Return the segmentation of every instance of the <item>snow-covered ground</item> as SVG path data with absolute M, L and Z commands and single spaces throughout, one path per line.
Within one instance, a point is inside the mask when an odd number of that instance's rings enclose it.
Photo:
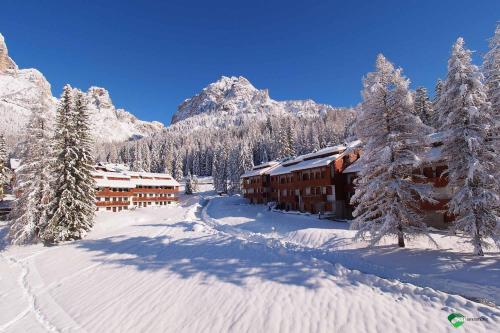
M 494 332 L 500 329 L 500 308 L 472 301 L 458 295 L 470 292 L 480 298 L 499 299 L 499 254 L 490 254 L 483 259 L 476 259 L 468 254 L 466 244 L 457 244 L 461 251 L 451 249 L 452 239 L 438 238 L 441 249 L 430 250 L 420 239 L 403 251 L 387 244 L 369 250 L 350 240 L 352 233 L 342 224 L 308 217 L 269 212 L 262 206 L 249 206 L 240 197 L 212 197 L 209 193 L 183 198 L 179 207 L 141 209 L 119 213 L 100 212 L 94 229 L 84 240 L 47 248 L 40 245 L 4 248 L 0 253 L 0 332 L 86 331 L 93 332 L 377 332 L 453 332 L 457 330 L 448 322 L 447 316 L 455 310 L 470 318 L 485 317 L 486 321 L 466 321 L 460 329 L 473 332 Z M 412 283 L 403 283 L 392 278 L 399 278 Z M 4 235 L 6 231 L 4 224 L 0 232 Z

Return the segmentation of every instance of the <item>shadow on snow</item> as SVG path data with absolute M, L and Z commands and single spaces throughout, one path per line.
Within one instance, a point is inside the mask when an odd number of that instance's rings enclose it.
M 127 238 L 121 237 L 112 237 L 96 240 L 85 240 L 78 243 L 77 247 L 95 253 L 95 260 L 113 265 L 124 266 L 131 266 L 140 271 L 159 271 L 163 270 L 177 274 L 183 278 L 188 278 L 200 274 L 205 280 L 214 277 L 221 281 L 238 285 L 245 285 L 245 280 L 253 277 L 284 284 L 302 286 L 308 288 L 316 288 L 315 278 L 318 272 L 312 269 L 308 269 L 304 264 L 291 258 L 269 250 L 265 245 L 250 243 L 228 237 L 218 237 L 204 236 L 195 238 L 179 239 L 173 240 L 167 236 L 154 237 L 133 237 Z M 109 258 L 109 254 L 122 254 L 123 258 Z M 185 222 L 176 223 L 181 227 L 189 227 L 189 223 Z

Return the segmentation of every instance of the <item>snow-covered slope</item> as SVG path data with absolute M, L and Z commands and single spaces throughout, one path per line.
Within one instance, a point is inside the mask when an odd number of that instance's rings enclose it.
M 370 248 L 352 242 L 352 233 L 339 223 L 302 216 L 293 216 L 267 211 L 264 206 L 246 204 L 237 197 L 215 197 L 215 192 L 181 196 L 179 206 L 156 208 L 145 208 L 119 213 L 99 212 L 93 229 L 85 239 L 47 248 L 42 245 L 11 246 L 0 251 L 0 332 L 327 332 L 498 332 L 500 311 L 495 305 L 482 304 L 457 295 L 464 293 L 464 286 L 479 285 L 480 290 L 489 290 L 492 297 L 498 294 L 498 254 L 494 251 L 483 258 L 474 258 L 457 247 L 462 245 L 443 237 L 445 248 L 433 250 L 417 240 L 404 249 L 389 245 Z M 437 288 L 402 282 L 398 277 L 410 275 L 419 280 L 449 277 L 454 288 L 449 293 Z M 469 318 L 484 318 L 465 322 L 458 330 L 446 319 L 452 312 L 458 312 Z M 399 276 L 391 279 L 382 278 L 386 268 Z M 5 222 L 0 221 L 0 235 L 5 232 Z M 362 272 L 349 266 L 367 269 Z
M 300 117 L 313 117 L 327 113 L 330 111 L 337 111 L 341 110 L 350 113 L 344 109 L 338 109 L 328 105 L 320 104 L 310 100 L 275 101 L 269 97 L 269 93 L 267 89 L 261 90 L 257 89 L 245 78 L 241 76 L 237 77 L 229 77 L 223 76 L 217 81 L 210 84 L 206 87 L 198 94 L 186 100 L 178 106 L 178 111 L 172 116 L 172 124 L 176 124 L 182 121 L 189 120 L 191 128 L 212 126 L 219 127 L 220 125 L 237 124 L 249 118 L 262 118 L 272 114 L 288 114 Z
M 13 60 L 9 57 L 7 47 L 3 37 L 0 33 L 0 120 L 0 133 L 4 133 L 10 145 L 19 141 L 31 113 L 42 107 L 47 107 L 55 114 L 57 99 L 52 96 L 50 84 L 37 69 L 19 69 Z M 139 137 L 151 135 L 165 128 L 160 122 L 148 122 L 142 121 L 123 109 L 116 109 L 112 102 L 108 92 L 104 88 L 92 87 L 86 92 L 90 102 L 91 117 L 97 142 L 123 141 Z

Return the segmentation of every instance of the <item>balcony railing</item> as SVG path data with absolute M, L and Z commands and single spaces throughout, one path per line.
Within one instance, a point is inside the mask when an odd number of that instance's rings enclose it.
M 179 192 L 178 190 L 174 189 L 157 189 L 139 188 L 134 188 L 130 190 L 133 193 L 167 193 L 174 194 Z
M 126 206 L 130 205 L 130 201 L 97 201 L 96 204 L 96 206 L 101 207 Z
M 114 191 L 107 190 L 104 190 L 100 191 L 96 191 L 95 195 L 98 197 L 128 197 L 133 195 L 131 191 L 118 192 Z
M 134 197 L 133 200 L 133 202 L 151 202 L 170 201 L 178 201 L 178 197 Z

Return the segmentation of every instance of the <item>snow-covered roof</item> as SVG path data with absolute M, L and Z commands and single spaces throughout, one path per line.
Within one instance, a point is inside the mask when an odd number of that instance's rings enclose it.
M 347 146 L 343 145 L 335 145 L 337 146 L 326 147 L 315 152 L 303 155 L 303 159 L 306 159 L 311 157 L 324 155 L 327 154 L 333 154 L 338 153 L 345 150 Z
M 322 167 L 327 166 L 332 162 L 336 160 L 339 156 L 339 154 L 334 154 L 336 155 L 332 155 L 324 157 L 305 160 L 297 164 L 293 165 L 290 167 L 290 171 L 294 171 Z
M 335 155 L 331 155 L 323 157 L 313 158 L 308 158 L 310 159 L 300 161 L 296 163 L 290 164 L 282 164 L 270 171 L 271 176 L 279 175 L 289 173 L 295 171 L 316 168 L 327 166 L 332 162 L 336 160 L 340 155 L 336 153 Z
M 343 173 L 357 173 L 361 171 L 361 162 L 360 164 L 358 159 L 357 161 L 356 161 L 350 165 L 345 169 L 344 169 Z
M 438 132 L 430 134 L 428 136 L 430 139 L 431 143 L 437 143 L 442 142 L 444 138 L 446 133 L 444 132 Z
M 159 178 L 153 179 L 145 179 L 139 178 L 137 179 L 133 178 L 135 179 L 131 179 L 131 182 L 136 185 L 145 186 L 179 186 L 179 183 L 174 179 L 157 179 Z
M 22 160 L 18 159 L 11 158 L 9 162 L 10 162 L 10 169 L 13 170 L 17 170 L 15 169 L 19 168 L 21 161 Z
M 273 176 L 283 174 L 290 173 L 291 171 L 291 166 L 288 166 L 281 164 L 274 168 L 269 172 L 269 175 Z
M 425 155 L 423 156 L 423 160 L 426 162 L 438 162 L 442 160 L 442 146 L 437 146 L 439 147 L 433 147 L 427 151 Z
M 96 187 L 101 187 L 122 188 L 135 188 L 136 186 L 137 185 L 129 180 L 110 180 L 106 178 L 97 178 L 96 180 L 95 178 Z
M 312 153 L 301 155 L 289 160 L 282 162 L 278 167 L 274 168 L 270 171 L 270 175 L 277 175 L 289 173 L 293 171 L 309 169 L 328 165 L 335 160 L 343 156 L 343 154 L 353 149 L 361 146 L 361 140 L 356 140 L 343 145 L 338 145 L 324 148 Z
M 241 176 L 242 178 L 262 175 L 268 172 L 273 169 L 279 165 L 279 162 L 275 161 L 271 161 L 260 165 L 255 166 L 253 169 L 246 172 Z
M 111 172 L 105 171 L 97 170 L 91 174 L 95 177 L 108 177 L 123 178 L 130 179 L 130 176 L 126 174 L 117 172 Z
M 96 186 L 101 187 L 133 188 L 137 186 L 179 186 L 179 183 L 168 174 L 141 172 L 124 171 L 120 172 L 113 172 L 97 170 L 92 173 L 96 182 Z M 117 178 L 124 178 L 122 179 L 115 179 Z
M 129 169 L 129 167 L 127 165 L 115 163 L 101 162 L 99 162 L 97 166 L 98 167 L 103 168 L 107 171 L 113 172 L 117 172 L 128 171 Z

